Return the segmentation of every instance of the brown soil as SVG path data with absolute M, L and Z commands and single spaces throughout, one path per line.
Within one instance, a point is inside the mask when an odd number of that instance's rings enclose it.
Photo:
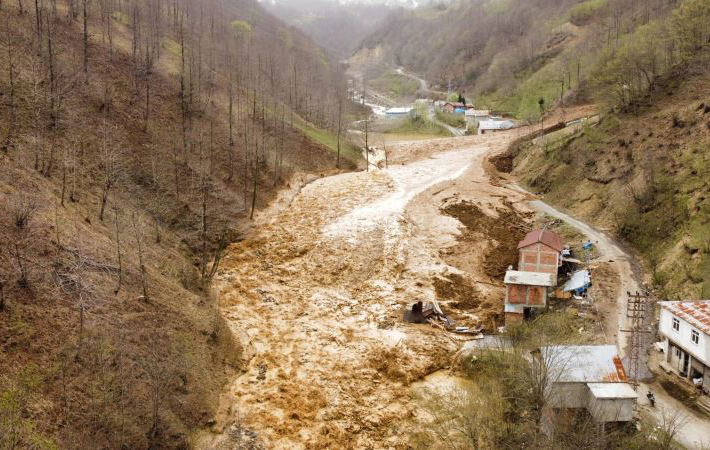
M 508 267 L 517 265 L 518 256 L 516 247 L 530 229 L 526 222 L 533 214 L 524 214 L 515 210 L 507 203 L 505 208 L 497 209 L 498 217 L 492 217 L 486 214 L 475 205 L 469 202 L 460 202 L 448 206 L 442 209 L 444 213 L 459 220 L 464 226 L 466 230 L 458 237 L 458 241 L 476 241 L 485 237 L 492 241 L 491 246 L 485 257 L 485 274 L 491 277 L 501 279 Z
M 433 280 L 433 284 L 436 292 L 437 298 L 442 302 L 446 301 L 446 304 L 451 307 L 462 310 L 471 310 L 478 307 L 481 303 L 481 292 L 469 278 L 458 274 L 450 274 L 447 279 L 438 277 Z
M 502 154 L 491 157 L 489 160 L 499 172 L 506 173 L 512 172 L 513 168 L 513 164 L 514 158 L 512 154 L 507 152 Z

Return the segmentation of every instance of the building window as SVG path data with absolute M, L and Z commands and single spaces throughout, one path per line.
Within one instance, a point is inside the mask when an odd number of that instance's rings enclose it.
M 691 339 L 693 343 L 698 344 L 699 342 L 699 332 L 695 330 L 692 330 L 691 333 Z
M 679 329 L 680 323 L 678 318 L 673 318 L 672 321 L 672 326 L 673 330 L 678 331 Z
M 676 347 L 675 350 L 675 354 L 676 358 L 680 358 L 681 357 L 681 353 L 680 349 Z

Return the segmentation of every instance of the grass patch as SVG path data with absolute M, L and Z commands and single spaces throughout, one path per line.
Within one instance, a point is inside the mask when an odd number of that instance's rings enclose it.
M 397 98 L 401 98 L 414 97 L 420 89 L 420 83 L 413 79 L 395 72 L 389 71 L 379 77 L 369 81 L 368 84 L 373 89 L 384 94 Z
M 452 136 L 452 134 L 445 128 L 440 125 L 419 117 L 415 117 L 406 121 L 401 125 L 395 128 L 386 131 L 386 133 L 402 134 L 423 135 L 446 137 Z
M 600 10 L 607 5 L 607 0 L 588 0 L 571 7 L 569 14 L 569 21 L 578 26 L 588 23 L 597 13 Z
M 162 47 L 168 52 L 173 55 L 177 56 L 181 54 L 181 47 L 179 43 L 172 39 L 165 37 L 167 38 L 163 38 Z
M 460 128 L 465 126 L 465 117 L 462 115 L 457 115 L 442 111 L 436 111 L 436 118 L 442 122 L 448 125 L 453 127 Z
M 294 127 L 298 129 L 311 140 L 322 145 L 337 153 L 337 134 L 329 131 L 316 128 L 301 119 L 294 121 Z M 340 143 L 341 153 L 341 158 L 345 158 L 355 164 L 362 158 L 360 149 L 341 135 Z

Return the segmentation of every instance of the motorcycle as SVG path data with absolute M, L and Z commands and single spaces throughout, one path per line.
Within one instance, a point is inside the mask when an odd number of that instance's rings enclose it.
M 652 391 L 650 389 L 646 395 L 648 399 L 651 407 L 655 407 L 655 397 Z

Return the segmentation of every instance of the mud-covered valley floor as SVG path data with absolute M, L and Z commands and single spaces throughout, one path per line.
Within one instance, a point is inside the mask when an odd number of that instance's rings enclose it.
M 500 324 L 504 293 L 501 274 L 516 252 L 515 244 L 525 231 L 529 217 L 525 194 L 492 183 L 484 166 L 488 155 L 505 149 L 518 133 L 509 133 L 404 143 L 388 146 L 389 168 L 337 175 L 312 181 L 286 206 L 263 213 L 258 230 L 251 238 L 232 246 L 230 255 L 223 263 L 218 283 L 221 311 L 244 346 L 245 370 L 224 393 L 213 433 L 200 443 L 203 448 L 232 448 L 240 442 L 256 448 L 407 448 L 411 425 L 418 415 L 410 384 L 450 364 L 466 338 L 430 325 L 405 324 L 402 311 L 416 301 L 438 300 L 442 309 L 461 326 L 481 325 L 489 330 Z

